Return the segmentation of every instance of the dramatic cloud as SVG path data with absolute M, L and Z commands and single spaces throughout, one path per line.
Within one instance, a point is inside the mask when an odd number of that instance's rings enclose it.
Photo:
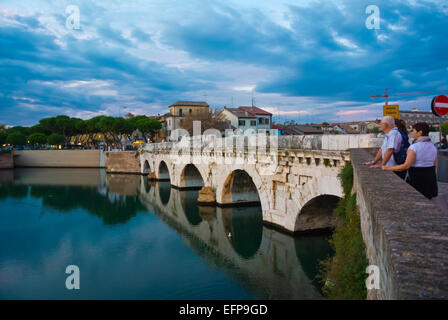
M 381 94 L 387 86 L 391 93 L 440 90 L 448 89 L 448 65 L 447 54 L 448 6 L 446 1 L 425 0 L 377 1 L 380 11 L 380 29 L 367 29 L 365 23 L 367 17 L 366 8 L 372 2 L 355 0 L 336 1 L 250 0 L 181 1 L 167 0 L 102 1 L 98 0 L 44 1 L 33 0 L 3 1 L 0 6 L 0 123 L 12 125 L 32 125 L 42 117 L 63 114 L 85 118 L 100 114 L 123 115 L 128 112 L 147 115 L 167 112 L 167 106 L 177 100 L 206 100 L 213 107 L 249 105 L 253 94 L 256 105 L 271 111 L 277 120 L 293 119 L 303 122 L 347 120 L 375 118 L 381 114 L 381 99 L 371 100 L 371 94 Z M 408 96 L 396 101 L 403 108 L 419 107 L 428 110 L 433 94 Z M 80 13 L 80 30 L 73 30 L 66 27 L 68 5 L 78 6 Z

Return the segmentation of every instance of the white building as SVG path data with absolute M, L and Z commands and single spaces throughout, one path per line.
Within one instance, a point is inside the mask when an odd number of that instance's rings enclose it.
M 238 108 L 224 108 L 219 115 L 219 117 L 228 121 L 233 128 L 238 129 L 244 132 L 248 129 L 253 129 L 257 131 L 261 129 L 265 129 L 268 130 L 272 128 L 272 114 L 268 112 L 257 107 L 246 107 L 242 106 Z

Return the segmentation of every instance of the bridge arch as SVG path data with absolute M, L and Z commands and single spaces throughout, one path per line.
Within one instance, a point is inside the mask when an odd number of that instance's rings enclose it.
M 301 208 L 295 219 L 294 231 L 303 231 L 316 230 L 333 229 L 336 227 L 337 219 L 333 214 L 333 212 L 341 198 L 338 196 L 331 194 L 321 194 L 310 198 Z
M 241 169 L 237 169 L 230 172 L 225 179 L 223 186 L 222 184 L 220 195 L 218 195 L 218 202 L 221 204 L 250 203 L 255 203 L 260 202 L 260 198 L 259 194 L 258 189 L 252 177 L 248 174 L 246 170 Z
M 246 168 L 237 169 L 226 171 L 224 175 L 220 175 L 215 177 L 218 182 L 216 192 L 216 199 L 218 204 L 225 205 L 248 202 L 259 202 L 264 216 L 269 214 L 268 190 L 263 187 L 263 183 L 266 187 L 256 169 Z M 239 184 L 249 181 L 251 186 L 250 189 L 252 194 L 248 201 L 236 201 L 239 200 L 244 200 L 241 194 L 234 198 L 231 193 L 236 190 L 233 188 L 233 184 L 236 179 Z M 235 175 L 236 171 L 240 174 Z M 219 183 L 220 181 L 224 181 L 224 183 Z M 242 177 L 244 179 L 238 179 Z
M 143 166 L 142 165 L 143 169 L 142 174 L 150 174 L 152 171 L 151 167 L 148 160 L 145 160 Z
M 167 164 L 164 160 L 163 160 L 159 162 L 158 167 L 158 179 L 161 180 L 167 181 L 171 180 L 171 173 Z
M 179 187 L 182 188 L 198 188 L 198 189 L 202 188 L 205 184 L 205 180 L 203 175 L 200 171 L 198 167 L 193 164 L 189 164 L 185 165 L 180 174 L 180 178 Z

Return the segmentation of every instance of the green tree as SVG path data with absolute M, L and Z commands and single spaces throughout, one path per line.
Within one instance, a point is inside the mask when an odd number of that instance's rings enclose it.
M 56 120 L 54 117 L 50 117 L 48 118 L 44 118 L 40 120 L 39 121 L 39 125 L 42 130 L 42 133 L 44 133 L 47 135 L 51 134 L 56 132 Z
M 446 135 L 448 135 L 448 121 L 442 124 L 442 133 Z
M 49 136 L 48 136 L 47 140 L 50 145 L 60 145 L 64 143 L 65 141 L 65 137 L 63 135 L 56 133 L 54 133 Z
M 75 129 L 76 127 L 77 132 L 83 134 L 88 133 L 87 121 L 83 120 L 80 121 L 78 121 L 75 125 Z
M 144 119 L 141 119 L 136 122 L 136 126 L 138 130 L 140 130 L 145 137 L 147 140 L 148 138 L 147 137 L 148 133 L 151 137 L 155 134 L 154 133 L 161 129 L 161 124 L 158 120 L 145 117 Z
M 20 133 L 24 135 L 25 137 L 29 135 L 30 133 L 30 129 L 29 127 L 15 126 L 16 127 L 12 127 L 6 130 L 8 134 L 16 133 Z
M 378 127 L 374 127 L 374 128 L 368 131 L 371 133 L 380 133 L 380 128 Z
M 0 131 L 0 145 L 1 145 L 5 144 L 7 136 L 7 133 L 2 131 Z
M 32 133 L 28 138 L 30 144 L 35 145 L 43 145 L 47 143 L 47 137 L 45 134 L 41 133 Z
M 6 143 L 16 146 L 22 146 L 26 144 L 26 137 L 23 133 L 19 132 L 11 132 L 13 133 L 9 133 L 6 139 Z

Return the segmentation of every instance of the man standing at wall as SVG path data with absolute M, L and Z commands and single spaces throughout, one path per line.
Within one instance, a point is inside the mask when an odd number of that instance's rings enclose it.
M 382 145 L 375 157 L 373 161 L 365 162 L 364 165 L 370 165 L 370 168 L 381 168 L 381 166 L 393 166 L 397 165 L 395 160 L 393 154 L 399 152 L 402 141 L 402 137 L 395 125 L 395 121 L 393 117 L 389 116 L 385 116 L 381 121 L 380 126 L 381 130 L 385 133 L 385 137 Z M 406 173 L 406 171 L 397 173 L 403 179 Z M 381 164 L 376 164 L 376 163 L 381 160 Z

